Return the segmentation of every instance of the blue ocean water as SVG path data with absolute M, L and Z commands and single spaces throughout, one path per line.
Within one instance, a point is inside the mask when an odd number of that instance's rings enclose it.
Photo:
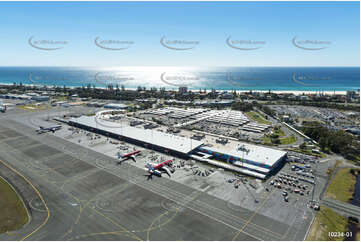
M 139 86 L 152 87 L 164 87 L 167 89 L 178 89 L 179 86 L 186 86 L 190 89 L 205 89 L 209 90 L 212 88 L 223 90 L 272 90 L 317 91 L 338 91 L 355 90 L 360 89 L 360 67 L 215 67 L 209 68 L 149 66 L 147 67 L 92 68 L 56 67 L 0 67 L 0 84 L 10 84 L 15 83 L 55 86 L 65 86 L 69 87 L 93 85 L 97 87 L 104 87 L 110 84 L 122 86 L 126 88 L 135 88 Z

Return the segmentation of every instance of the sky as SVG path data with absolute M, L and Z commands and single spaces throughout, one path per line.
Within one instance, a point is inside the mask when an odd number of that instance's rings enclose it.
M 359 2 L 0 2 L 0 20 L 1 24 L 0 39 L 0 66 L 69 66 L 92 67 L 140 66 L 200 66 L 204 67 L 221 66 L 360 66 L 360 9 Z

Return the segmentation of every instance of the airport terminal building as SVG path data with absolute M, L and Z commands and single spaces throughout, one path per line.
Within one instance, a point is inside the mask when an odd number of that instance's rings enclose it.
M 259 178 L 264 179 L 276 168 L 280 165 L 286 156 L 287 152 L 275 149 L 248 144 L 244 144 L 240 146 L 227 149 L 220 149 L 203 145 L 203 142 L 189 138 L 149 129 L 138 128 L 109 121 L 92 116 L 80 116 L 82 117 L 69 119 L 68 124 L 73 126 L 113 138 L 164 153 L 186 159 L 190 158 L 223 168 Z
M 206 154 L 218 160 L 220 160 L 232 165 L 238 167 L 242 169 L 244 173 L 258 177 L 263 179 L 268 175 L 283 162 L 286 156 L 287 152 L 275 149 L 259 146 L 248 144 L 243 145 L 229 150 L 218 149 L 216 148 L 203 146 L 198 148 L 197 151 L 201 154 Z
M 150 149 L 184 158 L 189 158 L 189 154 L 203 144 L 203 142 L 162 132 L 150 129 L 144 129 L 127 126 L 120 126 L 120 124 L 100 119 L 95 117 L 83 116 L 69 120 L 68 124 L 80 128 L 93 132 L 95 132 L 113 138 L 121 140 Z

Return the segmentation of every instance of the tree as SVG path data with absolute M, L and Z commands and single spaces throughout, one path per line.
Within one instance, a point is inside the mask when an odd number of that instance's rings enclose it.
M 245 102 L 241 102 L 237 101 L 239 102 L 234 102 L 231 107 L 232 110 L 236 110 L 246 112 L 253 110 L 253 105 L 249 103 Z
M 302 143 L 299 147 L 301 150 L 305 150 L 306 148 L 306 143 L 304 143 L 306 142 Z
M 276 138 L 272 138 L 271 136 L 271 142 L 274 144 L 280 144 L 281 143 L 279 138 L 277 134 L 277 137 Z
M 319 141 L 318 142 L 320 147 L 322 151 L 325 151 L 328 145 L 328 143 L 326 137 L 320 137 Z

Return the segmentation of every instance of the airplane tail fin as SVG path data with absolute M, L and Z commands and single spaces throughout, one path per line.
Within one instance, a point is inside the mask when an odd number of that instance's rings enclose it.
M 118 159 L 121 159 L 123 157 L 121 153 L 119 152 L 117 153 Z

